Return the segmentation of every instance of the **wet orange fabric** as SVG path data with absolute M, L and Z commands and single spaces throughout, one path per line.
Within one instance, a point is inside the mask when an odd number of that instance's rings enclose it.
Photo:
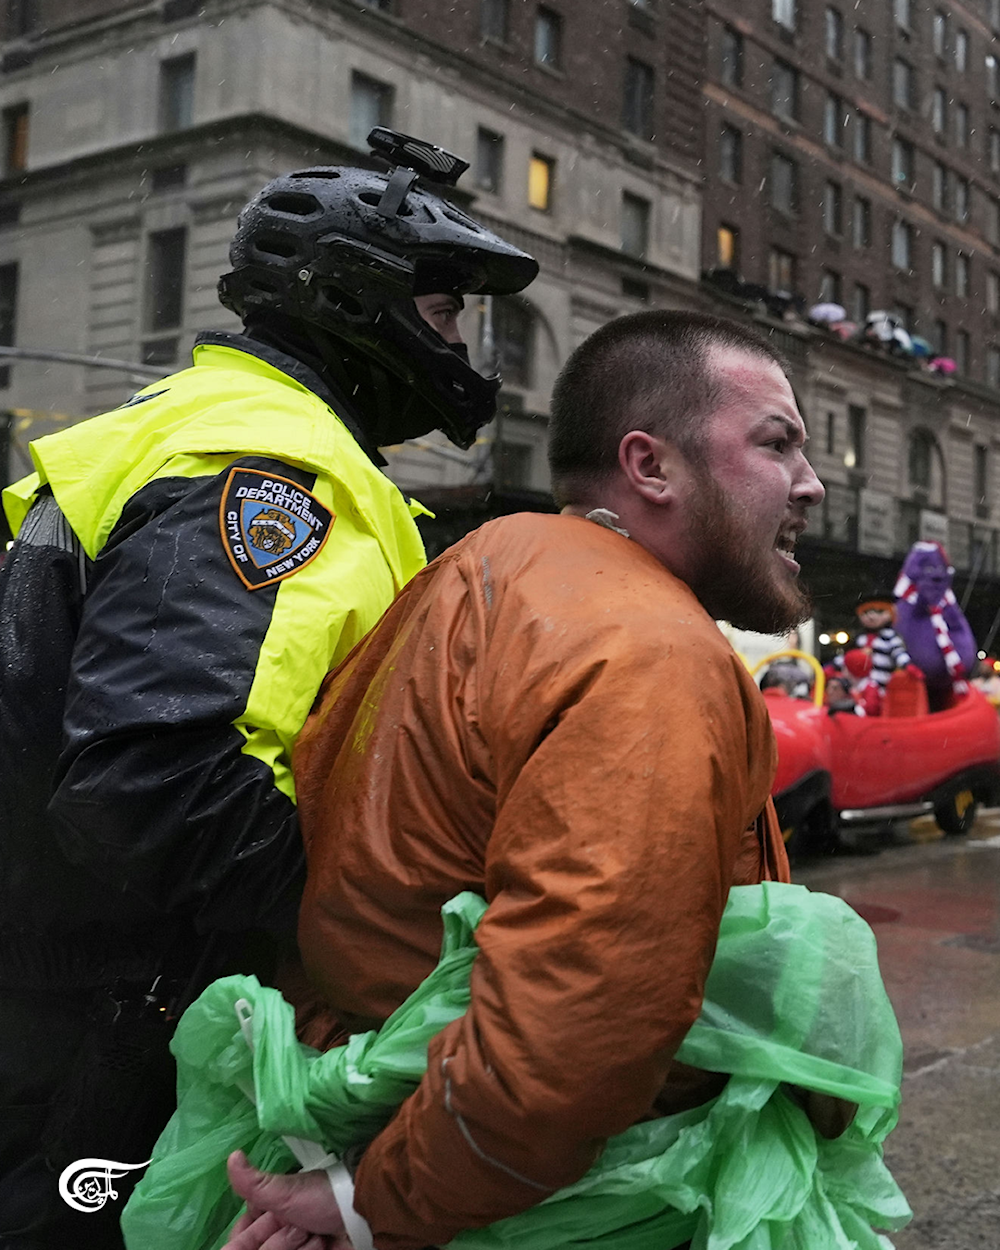
M 524 1209 L 585 1172 L 608 1137 L 651 1113 L 697 1102 L 697 1074 L 672 1064 L 671 1056 L 698 1014 L 729 886 L 789 876 L 769 794 L 776 752 L 765 704 L 737 656 L 689 590 L 635 542 L 582 518 L 523 514 L 492 522 L 454 546 L 411 582 L 375 630 L 328 680 L 297 748 L 296 780 L 310 872 L 300 920 L 300 945 L 309 976 L 338 1018 L 357 1028 L 385 1018 L 432 969 L 439 953 L 441 904 L 464 888 L 484 893 L 490 905 L 479 931 L 470 1010 L 434 1039 L 423 1084 L 366 1152 L 356 1175 L 356 1207 L 371 1225 L 379 1250 L 415 1250 Z

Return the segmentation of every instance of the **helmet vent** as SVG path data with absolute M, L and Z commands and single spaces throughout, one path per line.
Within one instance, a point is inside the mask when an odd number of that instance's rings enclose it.
M 295 179 L 335 179 L 341 177 L 341 172 L 337 169 L 332 168 L 318 167 L 318 168 L 296 171 L 289 174 L 288 177 Z
M 267 207 L 274 211 L 301 217 L 311 216 L 322 211 L 322 206 L 316 198 L 304 193 L 285 192 L 271 195 L 266 202 Z
M 294 257 L 300 253 L 298 242 L 293 236 L 275 232 L 261 232 L 254 242 L 254 250 L 259 254 L 288 258 Z
M 454 209 L 446 206 L 443 210 L 444 215 L 450 220 L 467 228 L 477 233 L 481 233 L 482 227 L 471 218 Z

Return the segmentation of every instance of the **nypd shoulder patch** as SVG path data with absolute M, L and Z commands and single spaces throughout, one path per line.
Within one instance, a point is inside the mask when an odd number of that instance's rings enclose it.
M 293 481 L 257 470 L 233 468 L 224 487 L 220 508 L 220 528 L 223 545 L 235 571 L 247 589 L 254 590 L 274 584 L 299 571 L 319 555 L 335 520 L 335 515 L 308 492 Z

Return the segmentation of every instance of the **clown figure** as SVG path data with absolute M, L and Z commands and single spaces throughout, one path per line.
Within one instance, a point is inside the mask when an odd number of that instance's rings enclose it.
M 855 611 L 863 631 L 855 637 L 854 647 L 869 652 L 871 659 L 870 669 L 859 683 L 858 692 L 866 696 L 863 701 L 869 715 L 878 714 L 890 678 L 895 671 L 911 666 L 911 658 L 904 642 L 894 627 L 896 612 L 893 604 L 887 601 L 874 600 L 860 604 Z M 878 697 L 873 700 L 868 692 L 869 688 Z
M 953 693 L 964 693 L 977 659 L 976 643 L 966 617 L 959 606 L 951 587 L 954 570 L 941 543 L 921 541 L 914 544 L 904 562 L 895 590 L 897 605 L 897 628 L 913 660 L 924 673 L 932 710 L 938 710 L 949 705 Z

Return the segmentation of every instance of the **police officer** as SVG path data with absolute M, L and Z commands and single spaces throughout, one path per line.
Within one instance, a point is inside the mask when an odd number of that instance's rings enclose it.
M 120 1245 L 117 1222 L 130 1177 L 73 1174 L 75 1160 L 98 1157 L 124 1165 L 143 1163 L 170 1110 L 173 1085 L 167 1043 L 176 1014 L 213 977 L 233 970 L 270 976 L 282 941 L 292 943 L 303 868 L 290 765 L 291 746 L 324 676 L 366 632 L 425 560 L 411 505 L 383 473 L 378 448 L 438 429 L 463 448 L 492 416 L 500 379 L 473 370 L 455 323 L 464 293 L 516 293 L 536 276 L 536 261 L 473 221 L 426 183 L 451 184 L 466 165 L 446 152 L 394 132 L 375 131 L 369 141 L 391 163 L 388 174 L 349 168 L 310 168 L 276 178 L 240 215 L 219 297 L 244 322 L 244 332 L 199 335 L 192 367 L 151 385 L 115 410 L 31 444 L 36 473 L 6 491 L 5 504 L 16 538 L 0 577 L 0 1246 L 8 1250 Z

